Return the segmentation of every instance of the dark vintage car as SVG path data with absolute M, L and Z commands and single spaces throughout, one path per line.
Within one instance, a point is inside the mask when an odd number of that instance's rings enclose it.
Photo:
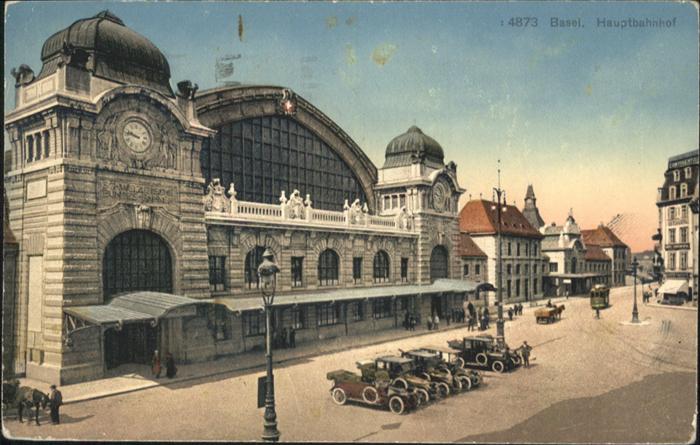
M 479 372 L 473 369 L 465 368 L 465 361 L 460 357 L 461 351 L 447 347 L 435 346 L 426 346 L 421 349 L 431 353 L 436 353 L 446 368 L 450 371 L 454 378 L 458 378 L 462 380 L 463 390 L 468 390 L 476 388 L 481 384 L 483 377 Z
M 333 385 L 330 390 L 333 401 L 339 405 L 344 405 L 349 400 L 369 405 L 389 408 L 394 414 L 401 414 L 420 405 L 422 397 L 413 389 L 408 389 L 391 385 L 388 375 L 375 381 L 369 382 L 363 380 L 362 376 L 346 370 L 338 370 L 327 373 L 327 379 L 333 381 Z
M 414 374 L 420 377 L 423 377 L 438 384 L 441 396 L 445 397 L 451 393 L 461 391 L 463 386 L 461 380 L 453 378 L 452 374 L 442 361 L 438 354 L 420 349 L 406 351 L 400 350 L 401 357 L 411 359 L 414 363 Z
M 421 375 L 416 370 L 416 365 L 411 359 L 394 356 L 382 356 L 370 361 L 362 362 L 358 362 L 358 366 L 362 371 L 363 375 L 379 372 L 386 372 L 391 380 L 392 386 L 402 387 L 407 389 L 414 388 L 421 397 L 421 402 L 426 402 L 432 400 L 438 399 L 447 395 L 442 387 L 436 382 L 431 381 L 428 375 Z
M 489 369 L 495 372 L 501 373 L 515 369 L 520 363 L 520 356 L 514 351 L 507 349 L 507 345 L 501 347 L 493 336 L 489 335 L 481 335 L 473 337 L 465 337 L 461 340 L 457 339 L 448 341 L 448 346 L 459 351 L 459 357 L 464 360 L 464 366 L 475 369 Z

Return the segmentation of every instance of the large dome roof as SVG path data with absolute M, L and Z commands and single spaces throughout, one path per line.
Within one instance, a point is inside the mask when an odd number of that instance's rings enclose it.
M 394 138 L 386 147 L 384 168 L 406 166 L 424 160 L 428 160 L 442 164 L 444 163 L 444 154 L 442 148 L 439 143 L 429 136 L 425 135 L 418 126 L 412 126 L 404 133 Z
M 95 75 L 123 84 L 134 84 L 148 86 L 170 96 L 174 95 L 170 86 L 170 69 L 166 58 L 156 46 L 146 38 L 125 26 L 123 21 L 109 11 L 102 11 L 93 17 L 79 20 L 48 38 L 42 48 L 41 58 L 43 63 L 39 78 L 47 76 L 55 72 L 61 59 L 62 49 L 67 46 L 86 51 L 92 58 L 89 68 Z

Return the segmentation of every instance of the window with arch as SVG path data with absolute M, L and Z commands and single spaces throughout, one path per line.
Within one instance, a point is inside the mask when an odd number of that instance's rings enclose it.
M 674 169 L 673 174 L 674 181 L 679 181 L 680 179 L 680 170 L 675 170 Z
M 263 260 L 263 255 L 265 251 L 265 247 L 261 246 L 257 246 L 246 254 L 244 266 L 244 274 L 245 284 L 247 288 L 259 288 L 259 278 L 256 270 Z
M 676 199 L 676 187 L 674 186 L 670 186 L 669 191 L 669 200 L 673 200 Z
M 131 230 L 117 235 L 108 245 L 105 251 L 103 263 L 103 288 L 105 298 L 118 293 L 130 291 L 153 291 L 171 293 L 173 289 L 172 280 L 172 262 L 169 249 L 165 241 L 158 234 L 145 230 Z
M 685 167 L 685 179 L 690 179 L 692 175 L 692 168 L 690 167 Z
M 353 169 L 337 154 L 336 150 L 305 126 L 290 117 L 275 116 L 271 117 L 255 117 L 222 124 L 214 137 L 206 141 L 202 150 L 202 173 L 208 184 L 213 178 L 219 178 L 226 188 L 230 182 L 234 182 L 240 200 L 274 204 L 278 202 L 282 190 L 287 191 L 287 195 L 297 188 L 303 196 L 309 194 L 315 208 L 340 211 L 346 198 L 351 202 L 357 199 L 364 203 L 367 199 L 360 182 Z
M 318 266 L 318 271 L 319 285 L 326 286 L 337 285 L 339 281 L 339 257 L 337 253 L 330 249 L 326 249 L 319 255 Z
M 381 250 L 376 253 L 374 258 L 373 267 L 373 277 L 375 283 L 385 282 L 389 282 L 390 268 L 390 264 L 389 255 L 385 251 Z
M 448 253 L 447 249 L 443 245 L 439 245 L 434 247 L 431 253 L 430 264 L 430 273 L 431 281 L 441 278 L 448 278 L 449 276 L 448 263 L 449 265 Z
M 686 183 L 682 183 L 680 186 L 680 198 L 683 198 L 687 196 L 687 185 Z

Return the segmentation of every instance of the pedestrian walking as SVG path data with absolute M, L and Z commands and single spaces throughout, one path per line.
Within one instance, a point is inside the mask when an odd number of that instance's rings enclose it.
M 509 308 L 507 312 L 509 319 L 509 321 L 512 321 L 513 319 L 514 312 L 512 308 Z
M 170 352 L 166 352 L 165 361 L 166 372 L 166 376 L 169 378 L 174 378 L 177 372 L 173 355 Z
M 295 348 L 296 346 L 295 338 L 296 336 L 296 331 L 294 327 L 290 327 L 289 332 L 289 344 L 290 348 Z
M 480 330 L 486 330 L 487 328 L 487 323 L 488 323 L 486 315 L 483 315 L 481 319 L 481 323 Z
M 283 348 L 287 348 L 288 346 L 287 328 L 282 328 L 280 336 L 281 347 Z
M 152 359 L 152 373 L 156 378 L 160 378 L 160 376 L 162 369 L 161 362 L 158 350 L 155 350 Z
M 417 323 L 416 318 L 414 315 L 411 315 L 410 318 L 410 329 L 411 331 L 415 331 L 416 323 Z
M 518 305 L 518 315 L 522 315 L 523 307 L 523 306 L 520 302 Z
M 598 308 L 596 308 L 596 319 L 600 319 L 600 309 Z
M 407 330 L 409 330 L 410 326 L 410 316 L 408 310 L 405 311 L 404 320 L 404 328 Z
M 436 312 L 433 321 L 434 328 L 435 330 L 439 330 L 439 327 L 440 319 L 437 313 Z
M 62 404 L 62 394 L 53 383 L 50 387 L 49 401 L 50 407 L 50 415 L 52 424 L 59 424 L 60 422 L 59 409 Z
M 478 320 L 481 320 L 483 316 L 483 311 L 482 307 L 479 307 L 477 313 Z
M 475 314 L 475 309 L 473 304 L 470 301 L 467 306 L 467 311 L 473 318 Z
M 569 290 L 565 291 L 565 297 L 568 301 L 569 294 L 569 291 L 567 291 Z
M 529 368 L 530 364 L 529 362 L 530 352 L 533 349 L 527 343 L 527 341 L 524 341 L 522 346 L 521 347 L 521 354 L 523 363 L 525 368 Z

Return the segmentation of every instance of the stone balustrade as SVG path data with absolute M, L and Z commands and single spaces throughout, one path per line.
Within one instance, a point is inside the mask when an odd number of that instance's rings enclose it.
M 301 226 L 307 226 L 319 228 L 338 228 L 404 234 L 415 234 L 413 218 L 403 207 L 396 216 L 386 216 L 370 215 L 366 203 L 361 205 L 358 199 L 351 204 L 345 199 L 344 211 L 334 211 L 314 209 L 309 194 L 303 200 L 298 190 L 294 190 L 288 199 L 284 190 L 279 198 L 280 204 L 269 204 L 237 200 L 235 187 L 232 182 L 228 191 L 220 184 L 220 180 L 216 177 L 209 185 L 203 200 L 206 218 L 208 222 L 247 222 L 251 221 L 284 225 Z

